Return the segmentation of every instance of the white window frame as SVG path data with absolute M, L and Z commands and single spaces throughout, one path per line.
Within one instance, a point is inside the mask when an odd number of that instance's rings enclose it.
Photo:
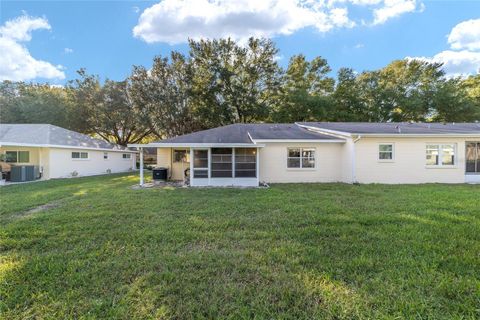
M 383 142 L 378 144 L 377 154 L 377 158 L 378 162 L 394 162 L 395 160 L 395 144 L 393 143 L 387 142 Z M 380 148 L 382 146 L 389 146 L 391 145 L 392 147 L 392 152 L 391 150 L 392 156 L 392 158 L 390 159 L 381 159 L 380 156 L 381 153 L 390 153 L 387 151 L 381 151 Z
M 132 159 L 131 154 L 132 153 L 122 153 L 122 159 L 128 161 Z M 124 157 L 127 156 L 129 157 Z
M 301 170 L 305 171 L 312 170 L 316 170 L 317 166 L 317 149 L 314 147 L 287 147 L 287 152 L 286 165 L 287 170 Z M 314 166 L 312 167 L 303 167 L 303 158 L 302 154 L 304 149 L 312 149 L 314 152 L 314 156 L 313 158 L 314 162 Z M 297 157 L 289 157 L 289 150 L 291 150 L 292 149 L 300 149 L 300 158 L 299 156 L 300 162 L 300 167 L 289 167 L 288 165 L 288 161 L 290 158 L 294 158 L 296 159 Z
M 86 161 L 90 160 L 90 156 L 89 152 L 81 151 L 72 151 L 71 154 L 71 159 L 74 161 Z M 73 153 L 77 153 L 79 154 L 79 158 L 75 158 L 73 157 Z M 87 157 L 85 158 L 81 158 L 81 154 L 87 154 Z
M 426 163 L 426 158 L 428 146 L 438 146 L 439 154 L 438 153 L 439 160 L 439 164 L 435 165 L 430 165 L 425 163 L 425 167 L 428 168 L 457 168 L 459 159 L 458 158 L 458 152 L 457 143 L 426 143 L 425 148 L 425 155 L 424 160 Z M 454 163 L 450 165 L 451 164 L 445 164 L 445 165 L 442 163 L 443 153 L 444 148 L 442 147 L 446 145 L 451 145 L 453 146 L 454 158 Z

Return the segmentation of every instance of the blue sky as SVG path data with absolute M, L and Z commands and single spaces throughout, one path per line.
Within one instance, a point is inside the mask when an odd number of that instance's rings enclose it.
M 291 55 L 301 53 L 311 58 L 319 55 L 326 58 L 334 71 L 341 67 L 351 67 L 358 71 L 381 68 L 393 60 L 408 57 L 419 57 L 426 60 L 444 62 L 448 73 L 454 75 L 472 74 L 480 71 L 480 1 L 362 0 L 313 0 L 306 5 L 294 0 L 265 0 L 269 7 L 265 8 L 258 5 L 259 0 L 240 0 L 235 5 L 225 0 L 212 3 L 206 0 L 120 1 L 2 1 L 0 5 L 0 57 L 0 79 L 46 82 L 62 84 L 76 76 L 76 70 L 82 67 L 102 78 L 120 80 L 128 76 L 133 65 L 151 66 L 154 55 L 166 55 L 172 50 L 187 51 L 186 38 L 231 36 L 241 42 L 251 34 L 272 37 L 280 51 L 279 63 L 286 66 Z

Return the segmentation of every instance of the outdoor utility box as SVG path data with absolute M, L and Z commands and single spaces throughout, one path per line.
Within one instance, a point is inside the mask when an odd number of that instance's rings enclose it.
M 158 168 L 154 168 L 152 172 L 153 172 L 153 180 L 156 181 L 167 181 L 168 173 L 168 168 L 165 168 L 162 167 Z
M 34 168 L 36 167 L 32 165 L 25 165 L 21 166 L 12 166 L 11 168 L 10 177 L 10 181 L 15 182 L 22 182 L 31 181 L 35 180 L 38 175 L 38 168 Z

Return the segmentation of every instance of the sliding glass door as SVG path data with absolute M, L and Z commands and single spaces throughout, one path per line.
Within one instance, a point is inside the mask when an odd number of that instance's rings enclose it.
M 475 174 L 480 174 L 480 142 L 467 142 L 466 145 L 466 173 Z

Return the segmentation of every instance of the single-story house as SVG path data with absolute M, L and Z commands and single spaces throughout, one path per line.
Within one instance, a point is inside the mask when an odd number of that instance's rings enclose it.
M 191 186 L 258 186 L 261 182 L 276 183 L 329 182 L 404 184 L 427 183 L 480 183 L 480 123 L 359 123 L 304 122 L 289 124 L 234 124 L 184 135 L 152 143 L 129 145 L 136 148 L 157 147 L 157 165 L 168 168 L 170 180 L 188 179 Z
M 136 151 L 130 150 L 124 147 L 113 144 L 82 134 L 49 124 L 0 124 L 0 165 L 3 173 L 13 173 L 12 168 L 17 169 L 21 167 L 34 169 L 34 179 L 43 179 L 60 178 L 95 175 L 133 170 L 136 166 Z

